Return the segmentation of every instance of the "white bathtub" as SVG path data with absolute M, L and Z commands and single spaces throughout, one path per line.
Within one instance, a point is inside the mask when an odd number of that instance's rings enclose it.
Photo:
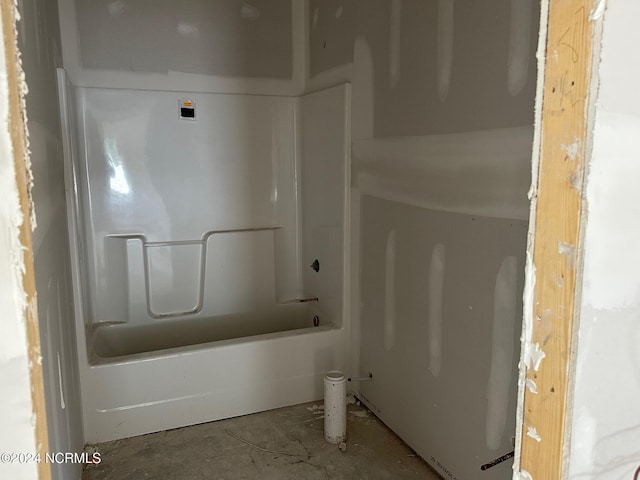
M 199 319 L 176 330 L 174 325 L 136 329 L 132 332 L 123 332 L 127 326 L 117 325 L 101 326 L 94 332 L 91 364 L 86 363 L 82 366 L 85 436 L 88 443 L 101 442 L 246 414 L 322 398 L 322 378 L 325 372 L 337 368 L 344 368 L 343 346 L 345 341 L 345 331 L 326 321 L 314 328 L 313 323 L 314 310 L 305 305 L 283 305 L 269 312 L 231 316 L 218 320 L 227 324 L 224 328 L 207 328 L 206 323 L 213 319 Z M 186 343 L 191 345 L 164 349 L 173 343 Z
M 171 319 L 150 323 L 130 325 L 126 323 L 104 324 L 97 326 L 90 335 L 94 355 L 90 361 L 95 364 L 104 363 L 126 357 L 130 359 L 137 354 L 152 352 L 168 351 L 184 347 L 210 345 L 214 344 L 218 346 L 225 342 L 235 342 L 239 339 L 256 340 L 260 337 L 268 336 L 272 337 L 277 334 L 288 335 L 292 332 L 307 331 L 311 332 L 321 326 L 332 326 L 320 310 L 304 303 L 291 303 L 278 305 L 259 311 L 209 317 L 196 317 L 184 319 Z

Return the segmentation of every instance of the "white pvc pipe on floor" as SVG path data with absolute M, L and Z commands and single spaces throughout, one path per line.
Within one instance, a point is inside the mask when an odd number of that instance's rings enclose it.
M 337 444 L 346 441 L 346 379 L 344 373 L 337 371 L 332 371 L 327 373 L 324 379 L 324 423 L 325 439 L 328 443 Z

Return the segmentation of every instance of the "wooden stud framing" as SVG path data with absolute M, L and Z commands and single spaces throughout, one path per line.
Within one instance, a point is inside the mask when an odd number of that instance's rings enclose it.
M 536 269 L 531 346 L 537 345 L 544 354 L 538 369 L 528 368 L 526 378 L 536 383 L 537 393 L 525 390 L 520 470 L 528 472 L 532 480 L 561 480 L 563 473 L 563 449 L 565 444 L 566 414 L 574 316 L 576 309 L 576 262 L 579 249 L 580 229 L 583 197 L 581 191 L 584 172 L 592 65 L 593 25 L 589 18 L 594 5 L 594 0 L 550 0 L 542 112 L 539 174 L 533 260 Z
M 22 100 L 21 67 L 18 60 L 16 30 L 16 7 L 13 0 L 0 0 L 0 4 L 6 57 L 0 61 L 6 61 L 9 96 L 9 110 L 10 130 L 18 189 L 23 221 L 20 231 L 20 241 L 24 248 L 24 266 L 23 287 L 27 296 L 26 321 L 32 406 L 34 412 L 36 444 L 42 460 L 49 451 L 43 375 L 41 359 L 40 338 L 37 310 L 32 237 L 30 183 L 31 179 L 27 164 L 28 152 L 26 123 Z M 49 464 L 43 460 L 38 465 L 38 480 L 51 480 L 51 473 Z

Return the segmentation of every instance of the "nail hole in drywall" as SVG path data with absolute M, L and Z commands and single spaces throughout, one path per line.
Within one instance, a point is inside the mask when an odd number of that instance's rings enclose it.
M 323 42 L 323 49 L 327 48 L 326 47 L 326 43 L 327 44 L 326 40 L 324 41 Z

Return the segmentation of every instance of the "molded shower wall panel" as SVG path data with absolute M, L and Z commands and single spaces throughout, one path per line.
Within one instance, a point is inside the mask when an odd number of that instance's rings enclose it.
M 130 234 L 146 227 L 152 248 L 164 249 L 162 239 L 172 233 L 192 245 L 205 226 L 226 232 L 205 236 L 209 269 L 204 285 L 216 287 L 206 292 L 217 312 L 261 308 L 255 302 L 274 302 L 274 279 L 290 278 L 293 286 L 301 274 L 297 265 L 299 195 L 293 138 L 301 137 L 295 125 L 295 99 L 215 95 L 195 97 L 198 121 L 179 123 L 175 95 L 164 93 L 87 90 L 70 86 L 60 71 L 62 90 L 69 94 L 62 107 L 73 108 L 73 92 L 77 90 L 80 143 L 84 146 L 73 155 L 73 112 L 63 112 L 68 139 L 65 150 L 70 153 L 68 183 L 69 230 L 72 241 L 75 296 L 82 299 L 84 282 L 83 234 L 92 253 L 115 244 L 120 260 L 105 261 L 113 272 L 128 271 L 129 278 L 118 285 L 123 295 L 139 299 L 123 312 L 113 309 L 114 315 L 123 315 L 131 310 L 145 311 L 145 267 L 141 235 Z M 89 302 L 77 302 L 76 309 L 85 437 L 88 443 L 102 442 L 321 399 L 324 372 L 344 368 L 346 329 L 327 324 L 323 326 L 142 353 L 96 363 L 84 346 L 87 329 L 82 319 L 92 312 Z M 226 181 L 214 177 L 217 188 L 206 188 L 212 170 L 227 175 Z M 151 107 L 166 101 L 167 120 Z M 145 191 L 153 182 L 168 187 L 167 191 Z M 145 156 L 146 142 L 156 143 L 153 156 Z M 279 253 L 287 253 L 283 238 L 291 247 L 290 256 L 278 259 Z M 170 127 L 157 131 L 148 126 L 164 123 Z M 181 196 L 206 195 L 205 202 Z M 149 208 L 148 216 L 136 210 L 139 204 Z M 179 214 L 172 218 L 167 215 L 167 205 Z M 291 259 L 291 275 L 281 266 Z M 189 143 L 188 132 L 202 142 Z M 93 153 L 89 162 L 82 158 L 87 151 Z M 87 183 L 87 173 L 100 172 Z M 87 203 L 100 191 L 103 197 Z M 153 168 L 158 157 L 163 168 Z M 108 98 L 95 108 L 96 100 Z M 166 152 L 176 153 L 173 157 L 162 156 Z M 190 178 L 199 189 L 194 193 Z M 91 215 L 97 209 L 104 217 Z M 128 100 L 139 99 L 128 108 Z M 78 181 L 76 202 L 74 180 Z M 174 266 L 167 260 L 166 271 Z M 82 108 L 85 100 L 92 108 Z M 254 141 L 246 140 L 249 131 Z M 194 170 L 185 172 L 188 163 Z M 93 136 L 84 135 L 90 128 Z
M 295 160 L 296 116 L 295 99 L 282 97 L 200 94 L 77 88 L 77 104 L 82 151 L 76 160 L 82 218 L 79 222 L 86 239 L 92 322 L 140 322 L 175 314 L 215 315 L 249 310 L 299 296 L 297 193 Z M 187 99 L 195 104 L 195 120 L 179 118 L 179 102 Z
M 350 141 L 350 85 L 344 84 L 323 91 L 303 96 L 300 101 L 302 146 L 301 153 L 302 228 L 302 247 L 303 287 L 305 296 L 320 298 L 319 306 L 335 321 L 348 318 L 347 312 L 343 311 L 348 303 L 346 291 L 349 284 L 346 264 L 349 248 L 349 229 Z M 319 270 L 315 271 L 311 265 L 318 260 Z
M 28 121 L 30 158 L 33 181 L 31 192 L 35 208 L 32 235 L 42 367 L 44 377 L 50 452 L 82 452 L 84 447 L 79 373 L 75 331 L 65 204 L 65 178 L 61 129 L 56 81 L 56 67 L 61 64 L 58 13 L 55 2 L 38 0 L 29 2 L 18 2 L 21 20 L 17 25 L 22 63 L 29 89 L 26 99 L 26 112 Z M 63 463 L 51 465 L 52 478 L 62 480 L 81 478 L 82 469 L 80 464 Z M 13 445 L 12 451 L 17 451 L 18 445 Z
M 148 0 L 132 2 L 107 0 L 88 1 L 60 0 L 64 66 L 75 85 L 110 88 L 125 88 L 201 92 L 295 95 L 302 91 L 304 58 L 304 2 L 296 0 L 252 0 L 247 2 L 231 0 L 177 2 L 170 0 Z
M 477 480 L 487 477 L 479 467 L 512 451 L 511 438 L 514 434 L 517 385 L 518 340 L 520 332 L 527 222 L 433 211 L 363 194 L 361 224 L 361 370 L 373 373 L 373 382 L 361 382 L 359 395 L 377 415 L 446 478 Z M 491 478 L 511 479 L 511 463 L 506 461 L 490 470 Z

